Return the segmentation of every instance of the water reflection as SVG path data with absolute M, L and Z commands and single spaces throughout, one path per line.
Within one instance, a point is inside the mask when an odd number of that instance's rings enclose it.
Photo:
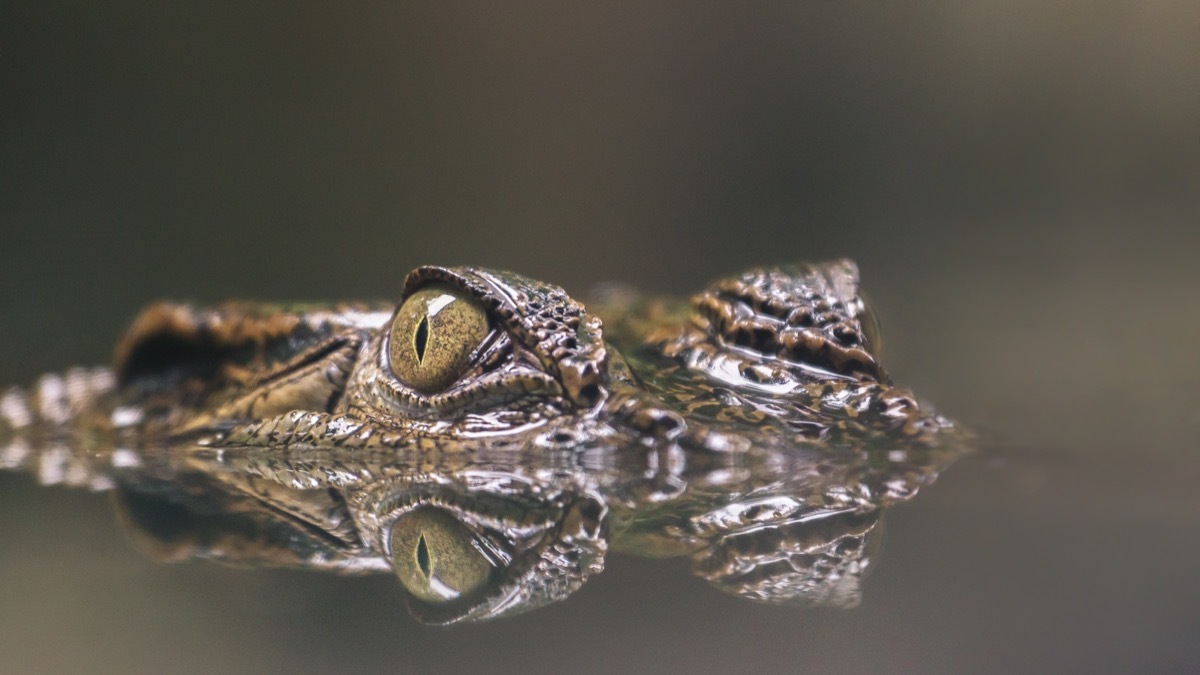
M 394 572 L 406 593 L 410 611 L 422 622 L 476 621 L 521 612 L 565 599 L 602 568 L 609 550 L 654 557 L 689 556 L 693 573 L 725 592 L 758 602 L 853 607 L 860 601 L 862 580 L 878 547 L 886 508 L 909 499 L 962 453 L 954 447 L 888 448 L 749 448 L 731 452 L 636 445 L 545 451 L 537 449 L 475 453 L 365 453 L 340 449 L 314 450 L 176 448 L 143 451 L 73 452 L 61 447 L 27 454 L 19 466 L 36 472 L 44 483 L 66 482 L 114 489 L 116 508 L 129 535 L 146 554 L 165 562 L 204 558 L 237 565 L 299 567 L 343 573 Z

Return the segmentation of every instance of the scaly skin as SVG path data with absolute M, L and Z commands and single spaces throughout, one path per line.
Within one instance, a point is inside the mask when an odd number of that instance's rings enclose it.
M 424 392 L 396 377 L 388 346 L 400 339 L 423 359 L 427 337 L 454 346 L 454 333 L 395 333 L 390 305 L 279 306 L 231 303 L 209 311 L 158 303 L 141 314 L 118 347 L 115 367 L 43 377 L 31 390 L 12 389 L 0 398 L 0 463 L 36 472 L 42 481 L 117 488 L 122 517 L 150 552 L 165 560 L 201 556 L 232 562 L 301 566 L 356 573 L 394 568 L 411 593 L 410 608 L 421 620 L 438 623 L 493 618 L 562 600 L 602 567 L 609 546 L 648 555 L 690 555 L 697 574 L 727 592 L 762 601 L 853 605 L 884 506 L 909 498 L 960 452 L 962 437 L 948 421 L 923 409 L 909 393 L 894 387 L 877 360 L 878 334 L 858 291 L 857 269 L 848 261 L 757 270 L 716 282 L 686 304 L 610 287 L 586 309 L 559 288 L 509 273 L 472 268 L 419 267 L 405 281 L 403 298 L 433 287 L 483 311 L 487 333 L 447 387 Z

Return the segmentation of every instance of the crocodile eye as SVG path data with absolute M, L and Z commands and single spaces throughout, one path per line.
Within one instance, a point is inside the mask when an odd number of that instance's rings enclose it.
M 430 507 L 421 507 L 398 518 L 391 529 L 389 542 L 392 565 L 404 587 L 417 598 L 430 603 L 448 602 L 469 594 L 481 587 L 491 576 L 493 565 L 477 546 L 474 537 L 469 530 L 451 515 L 442 510 Z
M 420 290 L 411 295 L 400 308 L 391 326 L 388 358 L 393 373 L 405 384 L 424 393 L 432 393 L 444 389 L 460 377 L 470 364 L 472 352 L 486 339 L 489 331 L 487 315 L 476 300 L 459 290 L 446 286 L 435 285 Z

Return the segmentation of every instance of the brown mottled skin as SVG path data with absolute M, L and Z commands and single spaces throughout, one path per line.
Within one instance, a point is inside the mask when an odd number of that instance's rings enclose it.
M 853 605 L 883 507 L 910 497 L 956 455 L 959 437 L 948 421 L 923 409 L 907 391 L 894 387 L 878 361 L 878 333 L 858 290 L 855 264 L 843 260 L 756 270 L 718 281 L 686 303 L 606 287 L 585 307 L 557 287 L 510 273 L 474 268 L 421 267 L 407 277 L 400 302 L 433 284 L 447 287 L 485 312 L 488 332 L 452 385 L 422 392 L 395 377 L 388 357 L 392 328 L 395 305 L 277 306 L 234 302 L 208 310 L 161 303 L 146 308 L 117 347 L 114 370 L 77 370 L 45 377 L 31 390 L 12 389 L 0 399 L 0 467 L 33 469 L 44 481 L 116 487 L 121 515 L 145 547 L 164 560 L 196 557 L 358 572 L 442 564 L 423 536 L 415 558 L 390 549 L 390 533 L 407 513 L 450 513 L 474 543 L 444 550 L 484 555 L 494 569 L 485 583 L 444 602 L 410 597 L 410 608 L 421 620 L 440 623 L 491 618 L 562 600 L 602 568 L 608 546 L 649 555 L 690 555 L 697 574 L 730 593 L 762 601 Z M 450 537 L 462 535 L 433 516 L 409 519 Z

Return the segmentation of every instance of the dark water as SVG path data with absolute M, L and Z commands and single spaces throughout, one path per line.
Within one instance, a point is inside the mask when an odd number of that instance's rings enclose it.
M 611 8 L 549 4 L 470 11 L 390 5 L 348 11 L 293 3 L 246 3 L 224 10 L 133 5 L 48 9 L 38 2 L 0 6 L 0 321 L 7 358 L 0 360 L 0 382 L 27 382 L 43 371 L 106 361 L 115 334 L 148 299 L 395 297 L 406 270 L 427 261 L 507 267 L 581 293 L 604 279 L 680 294 L 749 264 L 853 256 L 884 325 L 884 362 L 895 378 L 992 441 L 889 515 L 884 546 L 854 611 L 756 606 L 718 593 L 690 574 L 684 561 L 612 556 L 606 570 L 566 602 L 510 620 L 452 629 L 423 628 L 405 613 L 395 579 L 152 564 L 126 544 L 104 494 L 37 486 L 29 476 L 0 474 L 0 671 L 265 670 L 653 670 L 869 672 L 1187 672 L 1199 669 L 1200 363 L 1200 225 L 1200 12 L 1194 3 L 1004 3 L 962 6 L 790 3 L 746 9 L 718 4 Z

